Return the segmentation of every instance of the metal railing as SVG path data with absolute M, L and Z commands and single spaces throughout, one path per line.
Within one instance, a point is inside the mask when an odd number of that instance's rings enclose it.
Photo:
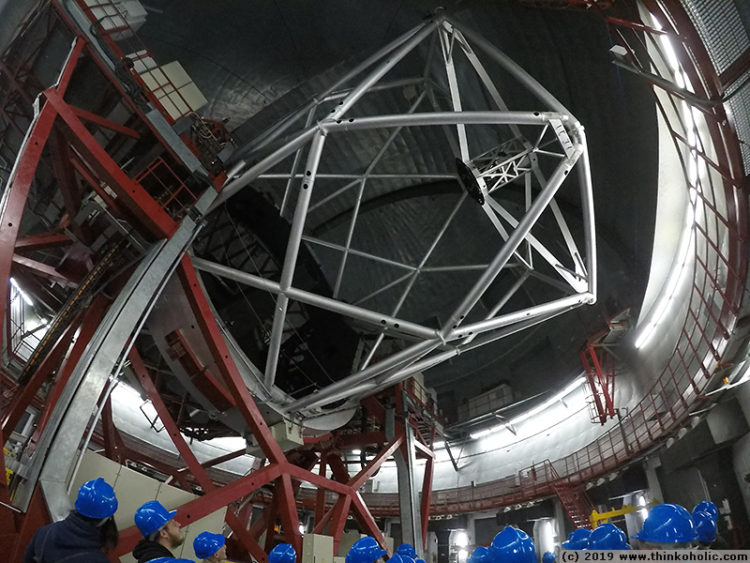
M 146 47 L 130 24 L 127 13 L 123 13 L 122 2 L 107 0 L 76 0 L 79 6 L 95 27 L 96 34 L 123 66 L 123 70 L 129 74 L 149 101 L 161 112 L 166 120 L 171 124 L 193 112 L 190 102 L 183 95 L 178 84 L 174 84 L 171 78 L 155 60 L 150 50 Z

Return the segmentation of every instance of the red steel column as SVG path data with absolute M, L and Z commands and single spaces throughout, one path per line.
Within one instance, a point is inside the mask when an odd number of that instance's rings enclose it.
M 209 492 L 217 488 L 184 439 L 150 377 L 146 367 L 136 349 L 132 348 L 129 355 L 132 367 L 142 386 L 149 396 L 158 415 L 179 453 L 197 481 L 205 491 Z M 265 554 L 255 540 L 238 520 L 235 515 L 228 506 L 225 519 L 244 546 L 258 561 L 265 561 Z
M 178 269 L 179 277 L 195 315 L 199 327 L 208 345 L 225 382 L 235 399 L 237 406 L 250 427 L 264 453 L 271 462 L 280 463 L 286 463 L 286 457 L 273 436 L 232 360 L 228 349 L 214 317 L 206 297 L 203 293 L 195 270 L 189 257 L 184 256 Z

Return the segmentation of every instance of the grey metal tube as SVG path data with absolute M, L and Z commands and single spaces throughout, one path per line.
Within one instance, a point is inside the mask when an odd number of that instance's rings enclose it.
M 54 409 L 48 425 L 49 431 L 44 433 L 32 460 L 26 482 L 17 496 L 23 506 L 27 508 L 38 476 L 53 520 L 63 518 L 68 511 L 67 481 L 73 468 L 85 430 L 104 385 L 121 357 L 132 344 L 132 336 L 143 323 L 169 277 L 197 232 L 195 223 L 187 217 L 171 239 L 155 245 L 146 259 L 142 261 L 107 313 L 78 364 Z
M 296 288 L 291 287 L 285 292 L 286 296 L 297 301 L 318 307 L 378 326 L 386 326 L 393 331 L 422 339 L 438 339 L 438 331 L 421 325 L 379 313 Z M 279 283 L 220 264 L 193 256 L 192 261 L 195 268 L 199 270 L 209 272 L 247 285 L 278 294 L 282 293 Z
M 308 155 L 306 166 L 309 180 L 302 180 L 303 184 L 300 188 L 297 204 L 292 222 L 280 279 L 280 292 L 277 299 L 264 375 L 264 384 L 268 387 L 274 384 L 276 371 L 288 304 L 288 296 L 284 293 L 291 285 L 294 274 L 308 208 L 312 193 L 316 173 L 325 141 L 325 134 L 319 132 L 312 142 Z
M 491 284 L 534 225 L 536 221 L 552 199 L 565 179 L 570 168 L 575 164 L 575 160 L 565 159 L 558 167 L 550 179 L 548 184 L 542 191 L 507 240 L 489 267 L 477 281 L 461 303 L 451 315 L 441 331 L 443 335 L 454 334 L 452 327 L 457 326 L 476 303 L 486 289 Z
M 359 372 L 346 377 L 334 383 L 315 393 L 291 403 L 285 407 L 286 411 L 291 413 L 324 405 L 334 401 L 350 397 L 352 387 L 367 381 L 404 363 L 414 361 L 428 353 L 442 344 L 440 340 L 422 341 Z

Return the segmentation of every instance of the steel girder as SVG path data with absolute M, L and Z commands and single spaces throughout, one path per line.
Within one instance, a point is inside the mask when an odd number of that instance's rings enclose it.
M 216 207 L 250 184 L 266 187 L 271 193 L 285 193 L 279 201 L 281 215 L 290 219 L 291 227 L 279 279 L 270 279 L 250 269 L 241 269 L 199 257 L 192 260 L 197 269 L 272 294 L 276 300 L 265 365 L 256 367 L 266 388 L 274 386 L 289 304 L 295 302 L 333 312 L 363 327 L 364 353 L 350 374 L 306 397 L 273 402 L 275 409 L 290 416 L 313 416 L 330 403 L 356 399 L 390 386 L 449 359 L 596 300 L 596 255 L 591 182 L 584 130 L 571 113 L 527 73 L 486 40 L 440 15 L 404 34 L 359 65 L 308 104 L 256 138 L 245 148 L 248 160 L 238 162 L 212 208 Z M 457 178 L 467 192 L 457 202 L 417 263 L 395 260 L 356 247 L 355 235 L 371 185 L 388 183 L 398 189 L 433 178 Z M 478 203 L 498 241 L 494 255 L 487 264 L 429 267 L 436 247 L 444 240 L 462 208 Z M 400 314 L 421 275 L 472 270 L 477 274 L 454 309 L 435 312 L 442 320 L 439 326 L 430 326 Z M 443 131 L 442 146 L 433 147 L 438 154 L 456 158 L 458 170 L 443 166 L 416 174 L 387 171 L 384 156 L 406 142 L 404 133 L 424 129 Z M 293 284 L 301 245 L 337 253 L 335 271 L 328 274 L 333 294 L 317 293 Z M 362 172 L 337 171 L 326 147 L 340 138 L 355 139 L 361 135 L 380 136 Z M 353 258 L 402 270 L 403 276 L 361 298 L 353 289 L 363 282 L 346 276 Z M 541 111 L 511 112 L 488 71 L 491 64 L 501 66 L 539 102 Z M 343 242 L 307 233 L 316 227 L 315 217 L 325 203 L 352 202 Z M 403 114 L 367 115 L 367 96 L 406 87 L 415 90 Z M 555 198 L 561 190 L 576 183 L 582 208 L 581 235 L 575 237 Z M 512 309 L 512 296 L 530 280 L 554 287 L 558 295 L 529 307 Z M 489 108 L 474 106 L 457 79 L 458 68 L 478 84 L 490 101 Z M 517 281 L 486 312 L 477 306 L 493 284 L 506 275 Z M 366 307 L 366 300 L 398 288 L 391 310 Z M 503 200 L 505 190 L 513 183 L 523 186 L 523 202 L 520 211 Z M 557 231 L 560 244 L 534 229 L 543 220 Z M 394 68 L 407 69 L 414 77 L 388 79 Z M 551 248 L 565 248 L 566 256 Z M 385 339 L 394 351 L 385 351 Z

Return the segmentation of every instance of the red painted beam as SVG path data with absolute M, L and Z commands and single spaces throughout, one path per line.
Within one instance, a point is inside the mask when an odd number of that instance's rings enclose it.
M 340 497 L 332 509 L 328 534 L 333 537 L 334 543 L 334 553 L 337 553 L 339 547 L 352 501 L 351 496 L 347 495 Z
M 174 358 L 183 366 L 191 381 L 202 394 L 220 411 L 224 411 L 236 405 L 233 397 L 228 392 L 225 387 L 218 382 L 211 373 L 199 360 L 184 337 L 181 330 L 177 329 L 166 336 L 170 351 L 170 355 Z
M 49 140 L 50 148 L 49 153 L 53 171 L 57 182 L 57 187 L 62 196 L 65 209 L 68 217 L 73 218 L 81 208 L 81 193 L 73 170 L 68 164 L 70 156 L 70 149 L 64 134 L 56 128 L 52 133 Z
M 45 90 L 47 103 L 52 105 L 66 124 L 72 133 L 70 137 L 71 142 L 88 164 L 102 180 L 104 180 L 117 195 L 117 199 L 136 217 L 142 226 L 156 238 L 170 237 L 177 228 L 177 224 L 146 190 L 139 184 L 127 176 L 89 131 L 73 110 L 55 90 Z
M 291 478 L 288 472 L 284 472 L 276 482 L 276 486 L 274 495 L 279 497 L 279 511 L 285 536 L 286 542 L 292 545 L 297 553 L 301 553 L 301 535 L 299 529 L 299 522 L 293 487 Z
M 432 487 L 434 470 L 434 458 L 430 457 L 426 461 L 423 479 L 420 513 L 421 518 L 422 544 L 423 549 L 426 549 L 426 545 L 428 533 L 428 527 L 430 511 L 432 491 Z
M 121 464 L 125 461 L 121 458 L 121 439 L 112 417 L 111 394 L 107 399 L 103 408 L 101 417 L 105 451 L 106 457 Z
M 81 280 L 73 280 L 60 272 L 52 266 L 15 253 L 12 257 L 12 262 L 24 268 L 31 273 L 36 275 L 62 284 L 69 287 L 76 287 Z
M 74 242 L 64 233 L 53 231 L 22 237 L 17 239 L 15 245 L 15 252 L 29 252 L 49 248 L 56 248 L 70 245 Z
M 402 435 L 397 437 L 385 448 L 358 473 L 350 480 L 348 484 L 352 489 L 356 491 L 375 473 L 376 473 L 384 461 L 396 451 L 404 442 L 404 438 Z
M 196 318 L 197 323 L 215 360 L 225 382 L 235 400 L 237 407 L 245 419 L 267 458 L 276 463 L 286 463 L 286 457 L 271 432 L 232 359 L 227 346 L 220 331 L 206 297 L 203 292 L 196 272 L 188 255 L 184 256 L 178 269 L 178 274 Z
M 359 491 L 355 491 L 351 498 L 353 508 L 355 516 L 364 532 L 372 536 L 384 549 L 389 550 L 384 537 L 375 523 L 374 518 L 363 500 Z M 389 551 L 388 556 L 392 555 Z
M 44 104 L 36 121 L 31 130 L 27 141 L 19 154 L 16 172 L 5 189 L 4 198 L 4 205 L 0 211 L 0 321 L 5 322 L 9 300 L 9 282 L 14 249 L 30 187 L 33 181 L 45 145 L 51 132 L 54 121 L 57 116 L 55 109 L 49 104 Z M 8 343 L 3 341 L 5 337 L 4 331 L 0 331 L 0 347 L 6 347 Z
M 110 120 L 104 117 L 75 106 L 70 106 L 75 115 L 80 119 L 100 126 L 135 139 L 140 139 L 141 135 L 133 129 L 119 123 Z
M 54 385 L 48 396 L 46 405 L 37 423 L 37 427 L 32 437 L 29 452 L 32 452 L 47 424 L 54 408 L 62 393 L 75 367 L 81 358 L 86 347 L 90 342 L 105 312 L 109 302 L 104 296 L 97 296 L 86 311 L 82 320 L 79 332 L 75 338 L 75 342 L 60 368 Z
M 229 504 L 237 499 L 247 495 L 278 477 L 281 471 L 277 463 L 267 466 L 225 486 L 213 489 L 202 496 L 178 507 L 177 521 L 183 525 L 187 525 L 204 517 Z M 141 537 L 137 527 L 133 526 L 122 531 L 116 553 L 120 555 L 131 552 Z
M 353 434 L 341 434 L 336 436 L 334 442 L 338 448 L 347 448 L 364 446 L 376 444 L 382 444 L 386 442 L 385 433 L 381 431 L 376 431 Z
M 8 436 L 16 427 L 21 417 L 32 401 L 44 383 L 59 365 L 65 355 L 79 324 L 73 320 L 68 327 L 58 338 L 29 380 L 20 391 L 17 390 L 2 419 L 2 436 Z
M 326 491 L 322 487 L 318 487 L 316 493 L 316 498 L 314 516 L 314 520 L 317 525 L 323 517 L 325 510 Z M 327 463 L 326 460 L 327 452 L 322 450 L 319 457 L 319 476 L 325 479 Z
M 206 471 L 195 456 L 180 432 L 179 428 L 175 422 L 151 379 L 147 369 L 136 349 L 132 348 L 129 355 L 131 366 L 142 386 L 148 395 L 162 423 L 183 460 L 203 490 L 209 492 L 217 488 Z M 238 520 L 229 507 L 227 507 L 226 519 L 245 548 L 256 557 L 261 553 L 260 547 L 255 540 Z M 236 497 L 233 501 L 240 497 Z

